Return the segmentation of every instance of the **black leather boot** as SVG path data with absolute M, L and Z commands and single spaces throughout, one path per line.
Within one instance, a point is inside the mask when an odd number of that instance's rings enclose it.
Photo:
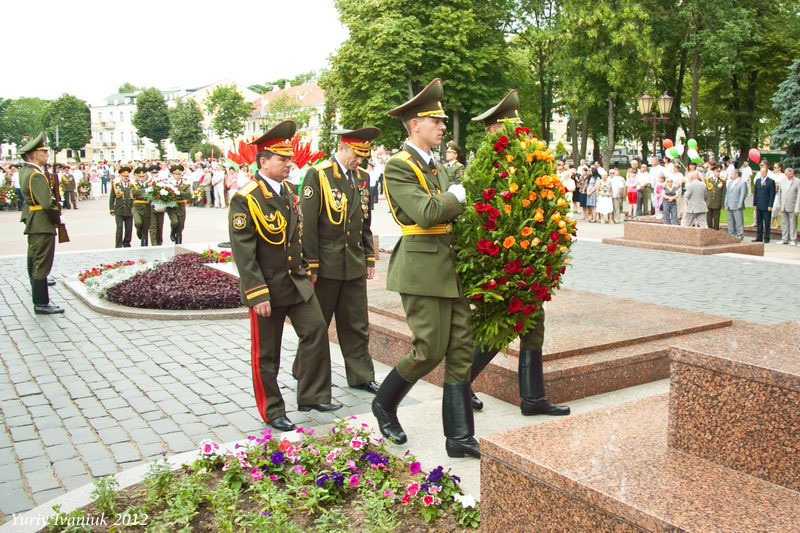
M 470 383 L 472 383 L 480 373 L 496 355 L 500 351 L 491 349 L 486 346 L 475 346 L 473 353 L 473 360 L 470 379 Z M 476 396 L 470 386 L 471 405 L 473 410 L 478 411 L 482 410 L 483 406 L 483 402 Z
M 543 373 L 542 350 L 538 348 L 533 350 L 521 350 L 519 356 L 519 364 L 518 368 L 521 402 L 520 408 L 523 415 L 528 416 L 539 414 L 545 414 L 555 416 L 562 416 L 570 414 L 570 407 L 553 404 L 546 400 Z
M 48 286 L 46 279 L 36 280 L 32 280 L 32 294 L 35 314 L 43 314 L 47 315 L 54 314 L 60 314 L 64 312 L 64 309 L 54 305 L 50 304 Z
M 33 257 L 29 256 L 27 258 L 27 269 L 29 277 L 32 281 L 33 265 Z
M 381 385 L 372 403 L 372 411 L 378 422 L 379 428 L 384 437 L 398 444 L 402 444 L 407 441 L 407 437 L 402 428 L 397 417 L 397 408 L 399 404 L 415 384 L 404 379 L 395 368 L 390 372 Z
M 474 437 L 474 419 L 470 399 L 470 392 L 469 383 L 444 383 L 443 390 L 442 413 L 444 433 L 446 437 L 446 451 L 449 457 L 461 457 L 468 456 L 480 458 L 480 449 L 479 444 Z

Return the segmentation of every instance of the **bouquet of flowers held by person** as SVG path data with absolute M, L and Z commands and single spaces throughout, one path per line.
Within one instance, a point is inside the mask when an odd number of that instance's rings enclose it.
M 555 174 L 553 153 L 526 128 L 506 124 L 504 130 L 488 135 L 462 181 L 467 193 L 467 207 L 456 225 L 457 271 L 461 278 L 467 298 L 472 306 L 474 341 L 502 351 L 517 337 L 529 331 L 544 302 L 549 301 L 562 282 L 562 277 L 570 260 L 568 252 L 576 234 L 576 222 L 568 217 L 569 205 L 565 197 L 566 189 Z
M 178 196 L 180 192 L 179 188 L 176 183 L 172 178 L 163 178 L 161 179 L 155 179 L 145 190 L 146 199 L 152 202 L 154 210 L 158 212 L 164 212 L 169 207 L 175 207 Z
M 16 205 L 18 201 L 15 189 L 9 186 L 0 187 L 0 205 Z
M 91 192 L 91 184 L 88 180 L 84 179 L 78 183 L 77 188 L 79 195 L 81 199 L 87 199 Z

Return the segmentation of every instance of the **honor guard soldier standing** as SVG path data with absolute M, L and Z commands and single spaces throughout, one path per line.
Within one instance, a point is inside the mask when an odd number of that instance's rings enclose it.
M 149 233 L 151 246 L 161 246 L 163 243 L 163 229 L 165 212 L 155 210 L 151 202 L 150 222 Z M 148 168 L 151 183 L 156 179 L 160 171 L 159 165 L 153 164 Z
M 147 199 L 147 192 L 146 190 L 149 185 L 147 178 L 147 169 L 141 165 L 134 170 L 135 180 L 132 185 L 133 209 L 133 220 L 136 231 L 137 238 L 140 239 L 140 246 L 145 247 L 148 245 L 148 234 L 150 222 L 151 207 L 150 203 Z
M 331 403 L 331 370 L 327 328 L 313 289 L 311 278 L 302 250 L 302 217 L 296 192 L 293 185 L 287 180 L 293 154 L 290 141 L 296 130 L 295 122 L 283 121 L 252 143 L 257 147 L 256 160 L 260 168 L 253 179 L 232 197 L 229 208 L 229 231 L 233 257 L 239 273 L 243 304 L 250 308 L 251 344 L 251 362 L 257 407 L 262 418 L 272 427 L 281 431 L 293 430 L 295 426 L 286 416 L 284 403 L 277 383 L 284 321 L 288 315 L 299 338 L 296 369 L 298 410 L 335 411 L 342 405 Z
M 519 389 L 521 400 L 520 408 L 523 415 L 547 414 L 557 416 L 570 414 L 570 407 L 551 404 L 546 398 L 544 386 L 542 350 L 545 330 L 545 313 L 543 307 L 537 320 L 529 332 L 521 336 L 518 363 Z M 488 134 L 495 133 L 503 128 L 506 123 L 521 123 L 519 116 L 519 98 L 518 91 L 512 90 L 495 106 L 471 120 L 482 122 Z M 475 347 L 470 382 L 474 380 L 499 351 L 479 346 Z M 480 411 L 484 405 L 473 392 L 471 398 L 473 408 Z
M 310 267 L 315 292 L 325 320 L 328 325 L 335 314 L 337 332 L 345 363 L 348 386 L 375 394 L 379 386 L 374 380 L 374 365 L 369 353 L 369 330 L 366 280 L 374 277 L 375 256 L 371 228 L 369 175 L 358 166 L 369 155 L 372 141 L 380 135 L 379 128 L 364 128 L 357 130 L 341 130 L 333 133 L 340 136 L 337 151 L 332 158 L 308 170 L 303 182 L 302 198 L 304 253 Z
M 74 176 L 73 175 L 68 166 L 62 166 L 63 173 L 61 180 L 64 196 L 64 208 L 69 209 L 78 209 L 77 202 L 77 188 Z
M 171 241 L 177 244 L 182 244 L 182 232 L 185 226 L 186 216 L 186 206 L 192 197 L 191 188 L 189 184 L 183 181 L 183 175 L 184 167 L 179 164 L 170 166 L 170 172 L 176 183 L 176 187 L 179 191 L 175 207 L 167 208 L 167 212 L 170 222 L 170 237 Z
M 63 308 L 50 304 L 47 278 L 52 268 L 54 258 L 56 237 L 56 227 L 61 221 L 60 207 L 53 196 L 50 182 L 44 174 L 43 169 L 47 162 L 47 149 L 44 144 L 44 134 L 40 133 L 21 148 L 18 152 L 25 162 L 20 170 L 20 185 L 23 201 L 21 220 L 25 225 L 24 233 L 28 239 L 27 265 L 31 283 L 34 312 L 38 314 L 56 314 L 65 312 Z
M 460 160 L 460 154 L 457 143 L 451 140 L 447 144 L 447 148 L 445 157 L 447 161 L 445 165 L 448 176 L 451 183 L 460 183 L 465 171 L 465 167 Z
M 720 176 L 721 170 L 720 166 L 714 165 L 710 175 L 705 180 L 707 189 L 705 195 L 705 200 L 707 208 L 706 217 L 707 215 L 707 224 L 710 229 L 719 230 L 720 219 L 720 215 L 726 193 L 726 180 Z
M 119 168 L 119 179 L 113 181 L 109 198 L 109 205 L 110 215 L 115 216 L 116 224 L 116 233 L 115 248 L 131 246 L 133 216 L 133 188 L 130 183 L 129 178 L 132 167 L 124 166 Z
M 384 189 L 393 218 L 401 226 L 402 236 L 392 252 L 388 270 L 387 289 L 400 293 L 408 324 L 412 332 L 413 351 L 404 356 L 383 382 L 371 406 L 383 435 L 399 444 L 406 442 L 407 438 L 397 418 L 398 404 L 418 380 L 430 372 L 444 359 L 445 363 L 442 414 L 447 453 L 451 457 L 480 456 L 479 444 L 474 438 L 474 419 L 470 405 L 469 380 L 472 355 L 472 334 L 470 326 L 470 311 L 455 269 L 455 255 L 452 245 L 452 221 L 464 210 L 465 190 L 460 184 L 451 184 L 443 166 L 437 163 L 431 149 L 439 144 L 446 128 L 444 120 L 447 116 L 441 105 L 443 91 L 441 80 L 436 78 L 410 100 L 388 113 L 402 120 L 410 138 L 402 150 L 386 163 Z

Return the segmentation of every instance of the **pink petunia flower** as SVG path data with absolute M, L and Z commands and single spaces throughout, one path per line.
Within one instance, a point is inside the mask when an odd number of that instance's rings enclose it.
M 348 467 L 353 471 L 355 471 L 357 468 L 355 461 L 351 459 L 348 459 L 347 464 Z
M 407 494 L 413 497 L 414 496 L 418 493 L 420 486 L 418 483 L 412 483 L 407 486 L 406 491 Z
M 354 487 L 359 485 L 360 483 L 358 478 L 358 474 L 353 474 L 349 479 L 349 485 Z
M 358 450 L 362 449 L 365 443 L 364 439 L 360 437 L 354 437 L 351 442 L 351 446 L 353 450 Z
M 421 466 L 419 462 L 415 461 L 410 463 L 409 469 L 411 474 L 418 474 L 421 470 Z
M 433 496 L 429 494 L 423 497 L 423 502 L 425 506 L 429 506 L 433 504 L 435 500 Z

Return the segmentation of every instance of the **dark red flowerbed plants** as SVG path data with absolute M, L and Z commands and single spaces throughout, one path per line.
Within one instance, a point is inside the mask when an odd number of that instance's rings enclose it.
M 233 308 L 241 306 L 238 279 L 203 264 L 216 261 L 196 254 L 181 254 L 168 261 L 118 284 L 107 291 L 107 299 L 112 302 L 131 307 L 157 309 L 190 310 Z

